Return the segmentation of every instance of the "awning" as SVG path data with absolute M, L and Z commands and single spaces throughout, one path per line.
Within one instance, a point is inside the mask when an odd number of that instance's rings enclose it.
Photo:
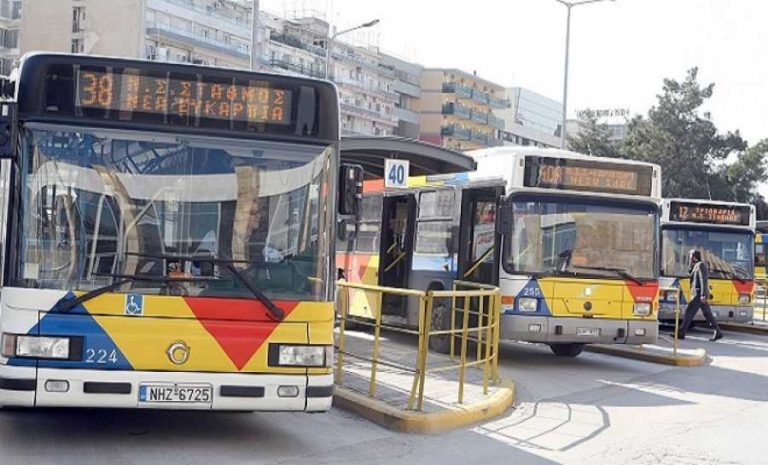
M 342 163 L 356 164 L 363 166 L 367 179 L 384 179 L 384 163 L 387 158 L 406 160 L 410 161 L 410 176 L 416 176 L 457 173 L 476 170 L 476 162 L 470 157 L 460 152 L 440 147 L 421 141 L 393 136 L 343 136 L 341 140 L 341 157 Z

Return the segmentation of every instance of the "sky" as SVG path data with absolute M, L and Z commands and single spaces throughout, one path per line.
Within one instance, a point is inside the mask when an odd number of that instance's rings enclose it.
M 765 20 L 768 16 L 768 0 L 616 0 L 579 6 L 572 9 L 568 113 L 571 118 L 576 110 L 587 108 L 629 108 L 633 114 L 645 114 L 656 98 L 666 77 L 683 79 L 687 69 L 698 65 L 701 83 L 715 82 L 714 96 L 705 107 L 721 131 L 738 130 L 752 144 L 768 136 L 768 31 Z M 280 14 L 314 10 L 325 11 L 326 19 L 343 29 L 378 17 L 381 21 L 374 29 L 350 37 L 351 41 L 375 43 L 383 50 L 430 67 L 451 67 L 477 72 L 480 76 L 505 86 L 522 86 L 558 100 L 562 98 L 566 8 L 552 0 L 261 0 L 261 8 Z

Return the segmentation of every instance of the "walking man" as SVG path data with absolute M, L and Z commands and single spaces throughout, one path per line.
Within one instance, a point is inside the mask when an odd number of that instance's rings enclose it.
M 708 280 L 709 272 L 707 265 L 702 260 L 702 256 L 700 250 L 692 250 L 689 255 L 690 257 L 689 263 L 690 279 L 691 299 L 686 309 L 684 320 L 679 333 L 679 339 L 685 339 L 686 333 L 691 325 L 694 318 L 699 309 L 701 310 L 708 323 L 714 330 L 713 338 L 709 339 L 713 342 L 724 337 L 714 317 L 708 302 L 710 297 Z

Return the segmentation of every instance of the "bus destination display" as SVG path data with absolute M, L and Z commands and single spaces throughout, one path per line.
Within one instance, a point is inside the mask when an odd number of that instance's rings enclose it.
M 682 202 L 671 202 L 670 209 L 670 221 L 713 224 L 726 225 L 750 226 L 751 208 L 747 206 L 731 205 L 705 204 Z
M 650 195 L 652 171 L 650 167 L 611 164 L 569 159 L 547 159 L 536 157 L 526 157 L 526 174 L 525 185 L 529 187 L 605 192 L 635 195 Z
M 271 87 L 265 82 L 234 83 L 211 82 L 198 75 L 197 79 L 180 79 L 143 75 L 137 70 L 126 69 L 121 72 L 105 72 L 79 69 L 76 78 L 76 107 L 81 109 L 104 110 L 176 117 L 183 120 L 206 119 L 242 121 L 249 123 L 261 123 L 287 125 L 291 122 L 292 91 Z

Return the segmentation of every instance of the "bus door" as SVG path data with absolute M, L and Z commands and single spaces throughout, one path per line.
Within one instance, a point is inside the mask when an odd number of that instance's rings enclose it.
M 379 285 L 389 287 L 403 288 L 407 287 L 409 274 L 412 262 L 413 236 L 416 203 L 414 194 L 387 196 L 383 200 L 379 273 Z M 399 296 L 386 295 L 384 305 L 383 313 L 398 314 L 405 314 L 404 304 Z
M 500 244 L 497 229 L 497 213 L 503 187 L 469 188 L 463 191 L 462 198 L 459 241 L 461 245 L 458 251 L 457 279 L 493 285 L 498 285 Z

